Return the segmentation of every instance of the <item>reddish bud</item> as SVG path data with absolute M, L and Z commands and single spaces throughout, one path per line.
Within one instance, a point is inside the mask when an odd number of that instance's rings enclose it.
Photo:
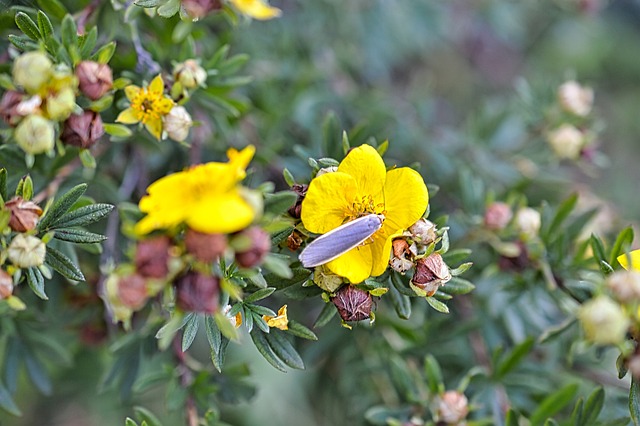
M 265 256 L 270 250 L 271 246 L 271 242 L 269 234 L 259 227 L 251 227 L 241 232 L 240 235 L 247 238 L 251 241 L 249 250 L 241 252 L 236 252 L 235 260 L 238 265 L 245 268 L 248 268 L 256 266 L 260 264 Z
M 15 197 L 5 203 L 5 207 L 11 212 L 11 217 L 9 222 L 9 226 L 13 231 L 20 232 L 26 232 L 35 228 L 43 211 L 37 204 L 31 201 L 26 201 L 20 197 Z
M 496 230 L 501 230 L 505 228 L 513 217 L 513 213 L 511 208 L 508 204 L 501 202 L 494 202 L 488 206 L 485 212 L 484 218 L 484 222 L 485 226 L 489 229 Z
M 11 275 L 4 271 L 0 269 L 0 300 L 5 299 L 11 296 L 13 291 L 13 281 Z
M 427 257 L 419 259 L 416 263 L 416 269 L 412 281 L 414 285 L 426 291 L 428 296 L 433 296 L 439 287 L 443 285 L 451 279 L 451 275 L 448 267 L 439 253 L 434 253 Z
M 75 70 L 75 73 L 78 79 L 78 83 L 80 91 L 91 100 L 96 100 L 100 98 L 110 90 L 113 85 L 112 69 L 106 64 L 90 61 L 83 61 L 78 64 Z
M 22 93 L 15 91 L 10 90 L 5 92 L 0 101 L 0 116 L 5 122 L 11 126 L 16 126 L 20 120 L 24 116 L 19 113 L 19 109 L 18 107 L 22 101 L 24 96 Z
M 143 277 L 154 278 L 164 278 L 168 272 L 168 265 L 170 242 L 168 237 L 162 236 L 138 242 L 136 249 L 135 258 L 136 271 Z
M 118 299 L 122 305 L 135 310 L 139 309 L 143 306 L 147 299 L 146 279 L 139 274 L 134 274 L 127 276 L 119 277 L 117 289 Z
M 288 212 L 293 218 L 298 219 L 301 217 L 301 205 L 304 198 L 308 189 L 308 185 L 304 184 L 294 184 L 291 188 L 292 191 L 298 195 L 296 202 L 293 206 L 288 209 Z
M 215 276 L 207 276 L 194 272 L 190 272 L 184 276 L 177 282 L 176 287 L 177 296 L 176 303 L 178 307 L 185 311 L 192 312 L 214 313 L 218 310 L 219 287 L 219 279 Z
M 188 15 L 193 19 L 199 19 L 204 17 L 210 12 L 214 10 L 222 10 L 222 2 L 219 0 L 182 0 L 182 6 Z
M 334 297 L 331 298 L 332 303 L 335 305 L 341 318 L 345 321 L 360 321 L 370 318 L 372 307 L 372 297 L 367 291 L 361 290 L 351 285 L 347 285 L 339 289 Z
M 89 148 L 95 144 L 100 138 L 105 133 L 101 117 L 98 113 L 91 111 L 85 111 L 81 114 L 77 115 L 73 114 L 64 122 L 63 129 L 60 138 L 65 144 L 84 148 Z
M 197 260 L 208 263 L 212 262 L 219 258 L 224 252 L 227 246 L 227 237 L 223 234 L 208 234 L 188 229 L 184 240 L 187 252 L 192 253 Z

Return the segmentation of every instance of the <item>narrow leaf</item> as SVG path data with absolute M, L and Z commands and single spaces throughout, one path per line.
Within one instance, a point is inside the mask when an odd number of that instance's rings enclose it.
M 433 355 L 429 354 L 425 357 L 425 363 L 424 368 L 425 374 L 429 388 L 432 394 L 436 394 L 440 392 L 444 387 L 443 379 L 441 370 L 439 365 L 437 361 Z
M 266 339 L 276 356 L 287 365 L 292 368 L 303 370 L 305 367 L 303 362 L 299 354 L 283 333 L 278 330 L 274 330 L 268 334 L 265 334 Z
M 277 369 L 283 372 L 286 372 L 285 364 L 276 356 L 274 352 L 270 346 L 264 333 L 258 329 L 254 329 L 250 334 L 251 338 L 259 353 L 273 366 Z
M 285 212 L 296 203 L 298 196 L 296 193 L 286 190 L 288 191 L 282 191 L 272 194 L 265 194 L 264 209 L 265 212 L 277 215 L 281 214 Z
M 0 198 L 1 196 L 3 201 L 8 201 L 7 198 L 7 172 L 6 168 L 0 168 Z
M 430 306 L 437 311 L 443 313 L 449 313 L 449 309 L 448 309 L 447 305 L 433 297 L 425 297 L 425 298 Z
M 331 303 L 326 303 L 321 312 L 315 322 L 312 328 L 318 328 L 322 327 L 328 323 L 335 315 L 337 311 L 336 307 Z
M 524 341 L 512 349 L 508 355 L 499 364 L 496 369 L 495 374 L 496 378 L 501 378 L 514 369 L 520 362 L 532 349 L 535 342 L 533 338 L 529 338 Z
M 411 314 L 411 305 L 410 298 L 405 295 L 400 293 L 397 289 L 395 285 L 389 285 L 389 293 L 391 301 L 399 317 L 403 319 L 409 319 Z
M 317 335 L 309 329 L 303 325 L 295 321 L 290 319 L 288 323 L 288 327 L 287 332 L 298 337 L 303 338 L 309 340 L 318 340 Z
M 549 227 L 546 232 L 548 238 L 552 236 L 559 228 L 562 224 L 568 217 L 575 207 L 578 199 L 578 194 L 573 194 L 566 199 L 566 200 L 562 202 L 553 218 Z
M 44 300 L 49 300 L 44 290 L 44 278 L 41 273 L 37 268 L 28 268 L 25 275 L 29 286 L 36 295 L 40 298 Z
M 87 184 L 83 183 L 72 188 L 56 200 L 43 218 L 38 222 L 38 230 L 45 231 L 49 229 L 48 227 L 68 211 L 75 202 L 83 195 L 87 188 Z
M 0 380 L 0 407 L 11 414 L 15 416 L 21 416 L 22 414 L 17 406 L 14 401 L 11 394 Z
M 65 15 L 67 11 L 64 5 L 58 0 L 37 0 L 38 5 L 46 14 L 54 17 L 58 19 L 62 19 Z
M 39 10 L 37 14 L 37 21 L 39 29 L 45 41 L 51 37 L 52 37 L 54 31 L 53 26 L 51 22 L 45 13 Z
M 617 258 L 626 252 L 633 241 L 634 237 L 634 232 L 632 227 L 627 227 L 619 233 L 613 246 L 610 255 L 608 264 L 613 265 L 617 265 Z
M 530 419 L 532 425 L 541 424 L 548 418 L 557 413 L 572 401 L 578 389 L 578 384 L 570 384 L 551 394 L 544 399 L 533 413 Z
M 275 287 L 269 287 L 262 289 L 258 290 L 245 298 L 243 303 L 253 303 L 266 298 L 269 296 L 276 290 Z
M 599 387 L 593 391 L 589 397 L 584 405 L 582 420 L 584 425 L 590 425 L 595 424 L 598 417 L 604 405 L 605 393 L 603 387 Z
M 184 327 L 183 333 L 182 344 L 182 350 L 183 352 L 187 351 L 195 339 L 199 326 L 199 315 L 193 315 L 187 322 Z
M 640 382 L 636 378 L 632 376 L 632 380 L 630 388 L 629 399 L 629 409 L 632 421 L 635 426 L 640 426 Z
M 86 244 L 99 243 L 107 239 L 107 237 L 99 234 L 94 233 L 80 229 L 59 229 L 55 231 L 54 238 L 64 241 L 80 244 Z
M 109 204 L 102 204 L 98 203 L 85 206 L 72 211 L 64 215 L 50 225 L 48 229 L 68 228 L 78 226 L 84 226 L 98 221 L 105 217 L 113 210 L 114 206 Z
M 74 20 L 71 15 L 67 14 L 62 20 L 61 29 L 61 38 L 63 46 L 69 51 L 73 50 L 76 46 L 77 36 L 77 28 Z
M 47 247 L 45 262 L 62 275 L 71 280 L 78 281 L 84 281 L 85 278 L 79 268 L 68 257 L 58 250 L 51 247 Z
M 41 33 L 38 27 L 34 21 L 27 14 L 23 12 L 18 12 L 15 17 L 16 24 L 21 31 L 30 38 L 35 41 L 37 41 L 43 38 Z

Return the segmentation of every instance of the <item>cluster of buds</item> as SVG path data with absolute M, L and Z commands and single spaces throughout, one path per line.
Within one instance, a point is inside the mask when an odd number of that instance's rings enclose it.
M 14 128 L 13 137 L 18 145 L 28 154 L 34 155 L 53 151 L 55 144 L 57 129 L 60 129 L 59 137 L 62 142 L 71 145 L 87 148 L 94 144 L 105 132 L 99 114 L 90 110 L 83 111 L 76 105 L 78 95 L 84 95 L 91 101 L 97 101 L 111 90 L 112 80 L 111 70 L 107 65 L 89 61 L 80 62 L 74 70 L 63 64 L 54 64 L 48 55 L 41 51 L 31 51 L 23 54 L 16 58 L 13 65 L 12 74 L 15 89 L 5 92 L 0 101 L 0 117 L 10 126 Z
M 553 124 L 546 134 L 546 139 L 553 152 L 559 159 L 576 160 L 582 155 L 593 136 L 588 129 L 587 119 L 591 112 L 593 105 L 594 94 L 592 89 L 581 85 L 575 81 L 567 81 L 560 86 L 557 91 L 557 95 L 558 105 L 563 114 L 558 122 Z
M 421 218 L 398 238 L 394 239 L 392 246 L 392 254 L 389 264 L 392 269 L 403 274 L 413 269 L 411 284 L 429 297 L 434 295 L 439 287 L 447 283 L 452 277 L 450 270 L 439 252 L 433 251 L 433 247 L 439 239 L 441 234 L 434 223 L 426 219 Z

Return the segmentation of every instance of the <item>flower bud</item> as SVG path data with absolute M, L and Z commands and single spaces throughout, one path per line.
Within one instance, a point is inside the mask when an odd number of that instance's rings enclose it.
M 518 230 L 525 236 L 530 238 L 534 237 L 538 234 L 541 224 L 541 216 L 539 212 L 534 209 L 527 207 L 525 207 L 518 210 L 516 214 L 515 221 Z
M 99 99 L 109 91 L 113 85 L 113 81 L 112 70 L 108 65 L 92 61 L 81 61 L 76 67 L 75 74 L 78 79 L 78 83 L 80 91 L 91 100 L 95 100 Z
M 409 245 L 405 239 L 400 238 L 392 241 L 392 256 L 389 263 L 392 269 L 403 274 L 414 266 L 414 258 L 417 253 L 417 247 L 415 244 Z
M 301 205 L 304 198 L 308 189 L 308 185 L 304 184 L 294 184 L 291 188 L 292 191 L 298 195 L 298 197 L 294 205 L 288 209 L 288 212 L 293 218 L 298 219 L 301 217 Z
M 12 294 L 14 288 L 13 283 L 12 277 L 5 271 L 0 269 L 0 300 L 9 298 Z
M 195 20 L 202 18 L 210 12 L 214 10 L 221 10 L 223 6 L 221 0 L 182 0 L 181 4 L 188 16 Z
M 328 173 L 332 173 L 338 171 L 338 167 L 334 166 L 327 166 L 329 167 L 325 167 L 318 170 L 315 177 L 318 177 Z
M 237 264 L 242 267 L 247 268 L 253 267 L 259 265 L 270 250 L 271 246 L 270 235 L 259 227 L 252 227 L 238 233 L 241 236 L 247 238 L 251 241 L 249 250 L 241 252 L 236 252 L 235 259 Z
M 457 391 L 448 391 L 437 397 L 435 401 L 436 407 L 436 415 L 439 421 L 448 424 L 452 424 L 456 425 L 465 419 L 469 411 L 468 401 L 465 395 Z
M 591 88 L 582 86 L 575 81 L 567 81 L 560 86 L 558 90 L 558 101 L 563 110 L 572 114 L 582 117 L 588 115 L 592 108 L 594 96 L 593 90 Z
M 104 134 L 104 129 L 102 120 L 100 115 L 93 111 L 86 110 L 80 115 L 72 114 L 64 123 L 61 136 L 60 137 L 63 143 L 67 145 L 75 146 L 86 149 L 92 147 Z
M 62 121 L 69 117 L 75 108 L 75 94 L 72 87 L 65 87 L 57 92 L 47 96 L 45 105 L 46 115 L 50 119 L 56 121 Z
M 176 141 L 180 142 L 186 139 L 193 124 L 192 118 L 184 107 L 180 106 L 175 106 L 163 117 L 164 129 L 170 138 Z
M 136 270 L 142 277 L 153 278 L 165 278 L 169 270 L 168 266 L 170 242 L 169 238 L 165 236 L 161 236 L 141 241 L 136 245 L 135 260 Z
M 301 246 L 304 240 L 300 232 L 294 229 L 291 234 L 287 237 L 287 246 L 290 250 L 294 251 L 298 250 Z
M 416 286 L 427 292 L 427 296 L 433 296 L 439 288 L 451 279 L 450 270 L 439 253 L 432 253 L 431 255 L 425 258 L 418 259 L 416 263 L 416 269 L 411 282 Z
M 134 274 L 120 277 L 117 283 L 117 293 L 119 302 L 125 307 L 133 310 L 137 310 L 143 307 L 147 300 L 148 296 L 146 281 L 144 277 L 137 273 Z
M 13 66 L 13 80 L 15 84 L 22 87 L 29 93 L 36 93 L 42 86 L 48 82 L 52 75 L 53 71 L 53 64 L 47 55 L 40 51 L 32 51 L 23 54 L 16 59 Z
M 357 288 L 351 285 L 346 285 L 337 291 L 335 296 L 331 298 L 331 302 L 335 305 L 341 318 L 345 321 L 360 321 L 370 318 L 373 303 L 371 295 L 366 291 Z
M 54 126 L 52 122 L 38 115 L 33 114 L 26 117 L 19 123 L 14 132 L 14 137 L 17 143 L 26 153 L 33 154 L 38 154 L 49 151 L 55 146 L 55 135 Z
M 22 101 L 24 96 L 21 92 L 10 90 L 5 92 L 0 100 L 0 116 L 5 122 L 11 126 L 15 126 L 22 119 L 24 115 L 20 113 L 18 107 Z
M 508 204 L 501 202 L 492 202 L 487 208 L 485 212 L 484 218 L 484 222 L 485 226 L 489 229 L 498 231 L 504 229 L 508 224 L 513 217 L 513 213 L 511 208 Z
M 184 240 L 187 252 L 193 255 L 198 260 L 207 263 L 215 261 L 225 252 L 227 245 L 227 237 L 223 234 L 208 234 L 188 229 Z
M 622 270 L 620 271 L 616 271 L 609 275 L 606 280 L 606 285 L 611 291 L 617 300 L 621 302 L 631 302 L 640 300 L 640 272 L 633 270 Z
M 584 303 L 579 309 L 577 316 L 585 332 L 586 338 L 596 344 L 617 344 L 622 342 L 626 335 L 630 322 L 620 305 L 612 300 L 608 296 L 601 295 Z
M 344 282 L 342 277 L 334 274 L 324 265 L 320 265 L 314 269 L 313 281 L 318 287 L 327 292 L 332 293 L 342 286 Z
M 46 251 L 46 246 L 39 238 L 21 233 L 15 236 L 9 245 L 8 250 L 8 257 L 12 264 L 19 268 L 23 268 L 36 267 L 42 265 L 44 262 Z
M 35 203 L 31 201 L 26 201 L 20 197 L 15 197 L 5 203 L 5 207 L 11 212 L 11 217 L 9 222 L 9 226 L 13 231 L 20 232 L 25 232 L 35 228 L 39 219 L 43 212 L 41 208 Z
M 408 229 L 412 237 L 417 244 L 424 245 L 428 245 L 435 241 L 437 237 L 436 230 L 436 225 L 432 222 L 426 219 L 421 218 Z
M 218 308 L 219 288 L 219 281 L 218 277 L 205 275 L 195 272 L 190 272 L 180 278 L 176 284 L 176 305 L 184 311 L 191 312 L 199 312 L 212 314 L 216 312 Z
M 555 130 L 548 132 L 547 137 L 547 141 L 550 146 L 558 158 L 563 159 L 575 160 L 579 157 L 586 140 L 584 134 L 577 128 L 569 124 L 564 124 Z
M 192 89 L 203 85 L 207 78 L 207 71 L 199 65 L 198 61 L 191 59 L 189 59 L 181 63 L 176 64 L 173 71 L 173 74 L 175 81 L 180 82 L 182 86 L 188 89 Z

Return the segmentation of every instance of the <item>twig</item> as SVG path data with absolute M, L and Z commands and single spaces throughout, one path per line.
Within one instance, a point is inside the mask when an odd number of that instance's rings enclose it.
M 181 334 L 177 334 L 173 341 L 173 349 L 179 365 L 177 366 L 180 379 L 180 383 L 182 387 L 187 388 L 193 381 L 193 374 L 187 363 L 185 354 L 182 350 L 181 343 Z M 198 424 L 199 418 L 195 401 L 192 395 L 188 394 L 185 403 L 185 412 L 187 424 L 189 426 L 197 426 Z

